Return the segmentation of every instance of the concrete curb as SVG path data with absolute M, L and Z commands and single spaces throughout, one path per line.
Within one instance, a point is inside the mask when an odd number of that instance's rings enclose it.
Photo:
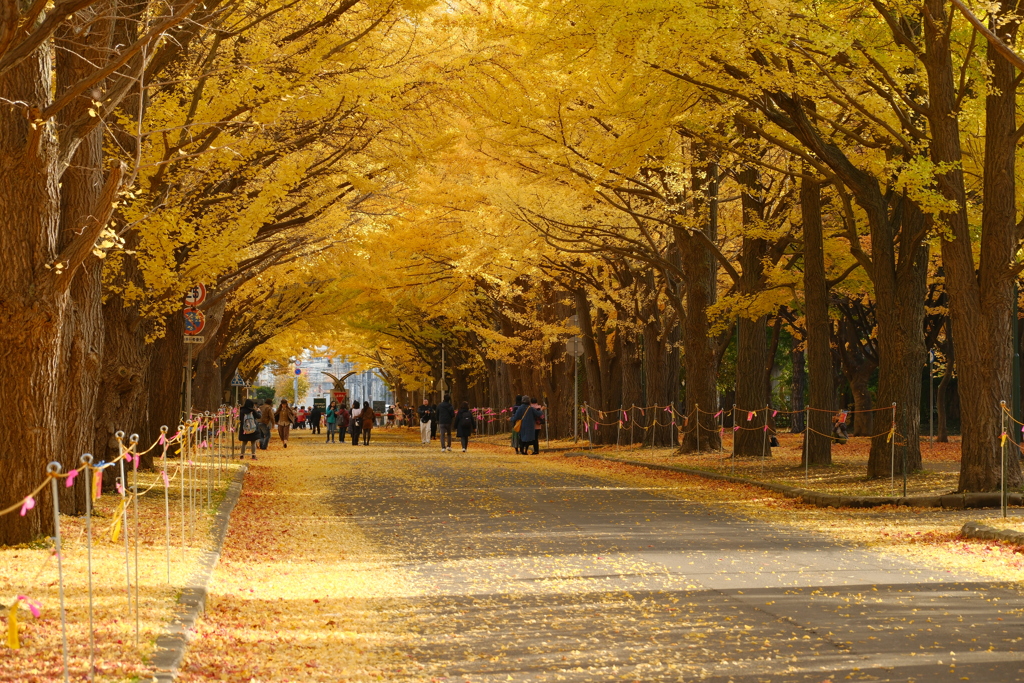
M 655 470 L 677 472 L 709 479 L 753 486 L 773 491 L 818 507 L 841 507 L 868 508 L 889 505 L 951 509 L 974 509 L 1001 508 L 999 492 L 970 493 L 924 496 L 893 497 L 875 496 L 843 496 L 784 485 L 682 467 L 615 458 L 584 452 L 568 452 L 564 457 L 584 457 L 630 465 Z M 1007 504 L 1014 506 L 1024 505 L 1024 496 L 1019 493 L 1008 493 Z
M 961 534 L 963 537 L 983 540 L 990 540 L 1003 541 L 1018 545 L 1024 545 L 1024 532 L 1020 532 L 1004 529 L 999 529 L 982 524 L 978 522 L 966 522 L 961 529 Z
M 163 634 L 157 638 L 155 651 L 149 662 L 154 671 L 151 681 L 155 683 L 170 683 L 175 680 L 193 634 L 196 622 L 205 609 L 209 581 L 219 559 L 228 528 L 231 513 L 239 500 L 248 466 L 244 465 L 235 475 L 219 508 L 213 523 L 211 548 L 202 552 L 199 557 L 198 564 L 178 599 L 179 609 L 177 614 L 164 630 Z

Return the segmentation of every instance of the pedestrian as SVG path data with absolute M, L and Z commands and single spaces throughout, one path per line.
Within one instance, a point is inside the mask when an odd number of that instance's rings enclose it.
M 351 415 L 349 430 L 352 437 L 352 446 L 359 445 L 359 440 L 362 424 L 360 417 L 362 410 L 358 401 L 354 401 L 350 415 Z
M 430 408 L 428 400 L 424 399 L 421 406 L 419 407 L 418 412 L 420 422 L 421 444 L 428 445 L 432 439 L 431 432 L 432 412 Z
M 306 425 L 306 411 L 305 406 L 300 406 L 295 414 L 295 421 L 294 426 L 299 429 L 305 429 Z
M 400 427 L 405 426 L 405 413 L 403 409 L 399 403 L 394 406 L 395 416 L 394 421 L 396 426 Z
M 346 442 L 345 435 L 347 432 L 350 420 L 350 415 L 344 403 L 338 402 L 335 410 L 336 416 L 336 430 L 339 436 L 339 442 L 343 444 Z
M 333 400 L 327 408 L 325 418 L 327 429 L 327 435 L 325 443 L 331 443 L 335 442 L 335 437 L 337 421 L 337 414 L 335 410 L 335 404 Z
M 848 411 L 844 408 L 832 416 L 833 428 L 833 434 L 836 441 L 841 444 L 846 444 L 849 438 L 847 429 Z
M 455 411 L 450 401 L 449 397 L 443 397 L 441 403 L 438 405 L 436 418 L 437 420 L 442 452 L 447 451 L 451 451 L 452 423 L 455 416 Z
M 286 398 L 282 398 L 275 414 L 275 418 L 278 429 L 279 436 L 283 443 L 283 447 L 287 449 L 290 430 L 295 420 L 295 412 L 289 405 Z
M 246 444 L 251 444 L 252 459 L 256 459 L 256 446 L 260 436 L 258 428 L 258 423 L 261 416 L 260 411 L 256 408 L 252 399 L 246 399 L 242 407 L 239 412 L 239 430 L 238 437 L 241 444 L 241 452 L 240 459 L 244 459 L 244 456 Z
M 438 408 L 437 404 L 431 404 L 431 439 L 436 438 L 438 430 L 437 413 Z
M 537 439 L 538 429 L 538 424 L 542 423 L 543 417 L 542 411 L 533 406 L 529 396 L 523 396 L 520 408 L 516 413 L 513 420 L 513 431 L 518 431 L 519 443 L 518 453 L 526 455 L 529 447 L 533 445 L 533 454 L 537 454 L 539 450 L 539 443 Z
M 518 431 L 515 427 L 516 417 L 523 403 L 523 397 L 520 395 L 516 395 L 514 404 L 508 411 L 510 415 L 511 437 L 511 445 L 518 454 L 520 451 L 520 440 Z
M 458 413 L 457 412 L 454 422 L 457 435 L 460 439 L 463 453 L 467 452 L 469 438 L 475 430 L 477 425 L 472 412 L 467 401 L 461 403 Z
M 363 407 L 360 416 L 362 423 L 363 445 L 369 445 L 372 430 L 375 424 L 376 415 L 369 402 L 363 402 Z
M 396 413 L 395 407 L 393 404 L 388 406 L 387 415 L 387 427 L 395 427 Z
M 268 450 L 269 442 L 271 435 L 271 427 L 274 422 L 272 400 L 268 398 L 264 400 L 263 404 L 260 408 L 261 413 L 259 423 L 257 426 L 260 433 L 260 438 L 258 443 L 260 450 Z
M 307 417 L 308 422 L 310 426 L 311 433 L 321 435 L 321 426 L 322 412 L 318 405 L 314 405 Z

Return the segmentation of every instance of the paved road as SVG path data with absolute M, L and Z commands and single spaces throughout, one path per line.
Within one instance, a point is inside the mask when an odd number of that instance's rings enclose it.
M 657 681 L 812 682 L 852 680 L 1024 682 L 1024 599 L 1017 590 L 900 561 L 799 530 L 745 519 L 653 489 L 628 487 L 609 479 L 521 463 L 510 454 L 441 454 L 434 450 L 385 445 L 346 453 L 337 481 L 339 511 L 352 515 L 370 537 L 399 556 L 417 594 L 392 615 L 418 636 L 409 657 L 426 674 L 455 681 Z

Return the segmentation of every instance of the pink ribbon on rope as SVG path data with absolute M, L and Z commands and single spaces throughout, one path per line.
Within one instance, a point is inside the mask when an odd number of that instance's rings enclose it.
M 65 483 L 66 488 L 70 488 L 73 486 L 75 479 L 79 473 L 79 470 L 73 468 L 68 474 Z
M 35 499 L 31 496 L 27 496 L 24 500 L 23 504 L 20 511 L 20 516 L 26 516 L 27 512 L 35 507 Z
M 752 421 L 755 416 L 755 411 L 750 411 L 749 413 L 748 411 L 747 421 Z

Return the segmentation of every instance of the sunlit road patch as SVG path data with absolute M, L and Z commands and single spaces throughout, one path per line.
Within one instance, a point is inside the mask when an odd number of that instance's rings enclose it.
M 1018 644 L 1024 635 L 1023 598 L 1014 588 L 940 570 L 778 524 L 741 518 L 722 508 L 690 500 L 665 488 L 624 486 L 609 477 L 490 454 L 445 454 L 394 441 L 366 449 L 343 450 L 332 460 L 335 510 L 353 518 L 370 540 L 389 551 L 409 590 L 389 616 L 414 633 L 405 652 L 420 675 L 456 681 L 714 680 L 719 681 L 1013 681 L 1024 680 Z

